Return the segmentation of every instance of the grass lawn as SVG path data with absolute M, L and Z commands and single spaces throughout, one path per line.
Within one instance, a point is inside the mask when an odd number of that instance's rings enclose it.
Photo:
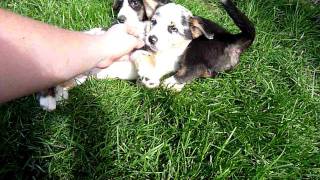
M 88 81 L 83 86 L 73 89 L 70 94 L 71 98 L 54 112 L 48 113 L 41 110 L 34 95 L 0 106 L 0 179 L 16 178 L 21 179 L 129 179 L 157 179 L 164 178 L 187 179 L 214 178 L 253 179 L 290 178 L 320 179 L 320 26 L 312 18 L 320 14 L 320 7 L 313 4 L 308 0 L 236 0 L 238 6 L 249 16 L 257 27 L 257 37 L 253 46 L 241 58 L 240 65 L 233 71 L 213 79 L 200 79 L 187 86 L 181 94 L 173 93 L 162 89 L 149 90 L 130 82 L 118 80 Z M 90 28 L 110 25 L 114 17 L 111 8 L 112 0 L 1 0 L 0 7 L 61 27 L 76 30 L 85 30 Z M 176 0 L 192 10 L 196 14 L 215 20 L 234 32 L 238 31 L 217 0 Z

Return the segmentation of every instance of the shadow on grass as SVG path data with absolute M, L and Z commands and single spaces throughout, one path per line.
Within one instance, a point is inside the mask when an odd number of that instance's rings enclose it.
M 45 113 L 39 108 L 34 98 L 30 97 L 0 106 L 0 179 L 63 178 L 70 179 L 74 177 L 92 178 L 97 177 L 120 177 L 133 169 L 129 169 L 130 165 L 124 162 L 133 163 L 131 167 L 138 168 L 142 166 L 135 164 L 133 156 L 118 161 L 117 143 L 117 132 L 123 128 L 140 128 L 134 126 L 142 123 L 148 117 L 140 115 L 135 118 L 124 118 L 127 113 L 123 110 L 125 99 L 120 100 L 118 104 L 112 102 L 112 97 L 105 103 L 101 103 L 104 99 L 89 91 L 82 91 L 76 88 L 71 94 L 71 100 L 52 113 Z M 156 108 L 162 125 L 166 135 L 163 139 L 167 140 L 170 147 L 176 148 L 181 139 L 181 133 L 189 112 L 183 111 L 185 106 L 191 107 L 192 101 L 187 104 L 180 103 L 179 109 L 175 109 L 176 102 L 172 94 L 165 92 L 144 90 L 136 99 L 133 106 L 139 101 L 142 111 L 156 120 L 157 114 L 152 114 Z M 277 107 L 293 107 L 297 104 L 291 99 L 289 104 L 277 105 L 281 102 L 286 102 L 278 92 L 279 101 L 275 101 L 273 95 L 248 103 L 247 112 L 243 113 L 244 109 L 240 109 L 244 117 L 242 121 L 238 120 L 238 114 L 232 115 L 230 110 L 226 110 L 223 115 L 229 119 L 233 119 L 236 126 L 245 129 L 247 124 L 246 113 L 255 120 L 252 125 L 270 126 L 276 130 L 266 128 L 262 131 L 257 130 L 255 126 L 248 128 L 248 133 L 243 133 L 244 139 L 254 143 L 253 148 L 268 144 L 274 137 L 268 132 L 275 132 L 279 129 L 285 133 L 286 129 L 278 122 L 279 118 L 275 113 L 280 114 L 286 112 L 282 108 L 274 112 L 259 112 L 256 116 L 250 111 L 250 107 L 254 109 L 254 105 L 265 105 L 260 109 L 267 109 L 269 105 Z M 291 32 L 282 28 L 287 28 L 291 20 L 284 17 L 300 17 L 312 18 L 312 14 L 306 14 L 307 9 L 299 9 L 303 13 L 295 15 L 297 7 L 284 5 L 277 8 L 286 14 L 278 20 L 285 26 L 278 27 L 283 32 Z M 281 42 L 284 47 L 297 44 L 305 48 L 313 42 L 318 42 L 320 37 L 315 34 L 306 34 L 302 40 L 297 41 L 295 36 L 292 36 L 292 42 Z M 278 1 L 268 2 L 258 7 L 259 15 L 256 19 L 263 19 L 263 15 L 272 15 L 271 9 L 280 3 Z M 217 116 L 215 121 L 224 129 L 233 126 Z M 168 158 L 162 152 L 158 169 L 162 170 L 161 164 L 167 164 Z M 242 172 L 255 174 L 252 164 L 248 162 L 248 167 Z M 131 143 L 133 151 L 138 147 L 141 140 L 133 139 Z M 269 152 L 264 154 L 281 154 L 277 148 L 271 147 Z M 315 158 L 305 158 L 305 170 L 309 167 L 310 159 L 318 160 Z M 294 155 L 301 151 L 301 147 L 296 144 L 297 148 L 292 150 Z M 285 144 L 286 139 L 278 138 L 278 145 Z M 266 140 L 260 143 L 259 138 L 264 136 L 258 133 L 265 133 Z M 238 101 L 237 106 L 241 106 L 246 99 L 242 97 L 242 101 Z M 137 135 L 138 133 L 130 129 L 126 132 Z M 195 110 L 202 111 L 207 108 L 196 107 Z M 295 164 L 301 164 L 301 159 L 294 160 Z M 318 55 L 313 52 L 307 52 L 310 56 Z M 315 66 L 319 68 L 319 61 L 314 61 Z M 312 23 L 308 22 L 308 28 L 312 28 Z M 133 112 L 127 112 L 130 116 L 134 117 Z M 301 33 L 304 27 L 298 27 Z M 310 106 L 308 112 L 314 111 Z M 151 145 L 146 143 L 146 149 Z M 251 98 L 254 96 L 246 92 Z M 280 66 L 281 62 L 274 65 Z M 266 115 L 270 120 L 265 120 Z M 194 101 L 199 103 L 198 98 Z M 283 1 L 285 4 L 290 1 Z M 289 94 L 283 97 L 290 97 Z M 302 20 L 296 22 L 300 24 Z M 208 105 L 205 100 L 204 105 Z M 106 103 L 110 107 L 105 107 Z M 241 169 L 237 172 L 242 173 Z M 275 22 L 266 22 L 272 24 Z M 123 114 L 119 115 L 117 111 Z M 256 158 L 247 158 L 251 160 Z M 277 37 L 281 40 L 281 36 Z
M 0 179 L 27 179 L 32 177 L 36 177 L 40 178 L 45 176 L 42 168 L 39 165 L 36 160 L 34 160 L 31 156 L 38 155 L 40 146 L 41 148 L 42 146 L 37 138 L 38 135 L 43 133 L 43 129 L 39 122 L 40 118 L 38 118 L 40 114 L 40 110 L 34 107 L 36 106 L 35 101 L 32 97 L 24 98 L 11 103 L 9 103 L 0 107 L 0 121 L 1 119 L 0 130 L 1 128 L 0 135 L 1 140 L 0 143 L 0 162 L 1 166 L 0 173 Z
M 34 97 L 28 97 L 0 106 L 0 164 L 2 165 L 0 169 L 0 179 L 23 179 L 66 178 L 68 179 L 76 177 L 91 178 L 98 177 L 121 177 L 130 170 L 120 168 L 117 164 L 118 157 L 116 150 L 117 149 L 115 128 L 119 127 L 121 131 L 123 124 L 130 123 L 127 128 L 135 124 L 142 123 L 134 119 L 124 118 L 126 112 L 118 114 L 118 111 L 122 111 L 123 104 L 112 104 L 113 96 L 106 100 L 92 91 L 79 88 L 75 88 L 70 94 L 70 99 L 62 105 L 59 105 L 57 110 L 49 113 L 41 110 Z M 173 100 L 165 93 L 161 93 L 156 95 L 150 90 L 146 90 L 135 99 L 134 104 L 139 103 L 143 110 L 150 108 L 157 107 L 162 108 L 161 112 L 168 117 L 163 117 L 163 123 L 172 123 L 174 114 L 170 108 Z M 110 106 L 105 108 L 106 103 L 100 103 L 105 100 L 110 102 Z M 129 112 L 128 116 L 133 115 Z M 143 114 L 149 112 L 140 112 Z
M 109 120 L 107 113 L 100 109 L 101 105 L 96 97 L 86 92 L 84 96 L 76 93 L 83 93 L 79 90 L 75 90 L 71 100 L 62 105 L 54 112 L 49 113 L 42 111 L 33 97 L 24 98 L 0 107 L 0 130 L 0 162 L 1 166 L 0 171 L 0 179 L 30 179 L 34 178 L 38 179 L 49 178 L 67 178 L 92 176 L 98 162 L 104 160 L 94 156 L 99 153 L 99 144 L 104 141 L 105 132 L 109 130 L 105 120 Z

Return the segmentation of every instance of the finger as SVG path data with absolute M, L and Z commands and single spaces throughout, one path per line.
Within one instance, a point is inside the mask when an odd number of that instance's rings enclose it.
M 129 54 L 125 55 L 113 61 L 125 61 L 129 59 L 129 55 L 127 55 Z
M 102 69 L 103 69 L 109 66 L 109 65 L 113 62 L 109 60 L 105 60 L 100 62 L 96 65 L 97 68 Z
M 145 47 L 145 42 L 141 40 L 138 40 L 138 42 L 136 48 L 137 49 L 139 49 L 143 47 L 144 45 Z
M 137 38 L 132 35 L 129 35 L 129 37 L 126 42 L 127 42 L 128 47 L 132 47 L 134 50 L 134 48 L 137 49 L 141 48 L 145 45 L 144 41 L 141 40 Z
M 127 33 L 136 37 L 140 36 L 139 35 L 139 31 L 137 27 L 130 26 L 126 26 L 126 31 Z

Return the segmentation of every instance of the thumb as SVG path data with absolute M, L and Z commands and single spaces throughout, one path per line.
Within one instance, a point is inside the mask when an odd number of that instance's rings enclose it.
M 141 48 L 145 45 L 144 41 L 141 40 L 134 36 L 129 34 L 128 37 L 129 35 L 128 41 L 127 39 L 127 43 L 130 49 L 131 47 L 132 49 L 130 50 L 134 49 L 138 49 Z

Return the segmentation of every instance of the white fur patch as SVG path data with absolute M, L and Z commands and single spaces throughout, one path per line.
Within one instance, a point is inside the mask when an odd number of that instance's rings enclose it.
M 188 21 L 188 18 L 192 17 L 191 11 L 180 5 L 174 3 L 170 3 L 160 7 L 156 10 L 155 14 L 152 18 L 152 22 L 154 22 L 148 35 L 146 39 L 146 43 L 152 50 L 157 51 L 165 51 L 169 49 L 176 48 L 174 49 L 181 48 L 185 49 L 192 39 L 187 39 L 185 33 L 186 28 L 190 28 L 182 24 L 183 21 Z M 157 38 L 157 43 L 153 44 L 148 40 L 151 36 Z M 177 30 L 169 32 L 169 29 L 173 27 Z
M 156 76 L 154 76 L 155 66 L 153 56 L 150 52 L 142 50 L 138 50 L 134 52 L 133 52 L 130 58 L 135 64 L 135 65 L 137 69 L 137 74 L 138 72 L 140 82 L 148 88 L 155 88 L 159 86 L 160 84 L 160 79 Z
M 67 89 L 63 87 L 58 85 L 55 89 L 55 96 L 56 102 L 61 102 L 59 101 L 67 100 L 69 97 L 68 91 Z
M 161 78 L 165 75 L 176 70 L 178 66 L 178 61 L 180 53 L 180 52 L 175 50 L 162 53 L 158 53 L 154 55 L 147 51 L 141 50 L 139 50 L 134 52 L 131 56 L 131 60 L 135 62 L 137 69 L 138 74 L 140 78 L 139 78 L 142 84 L 143 84 L 148 88 L 155 88 L 159 86 Z
M 160 80 L 158 79 L 148 79 L 144 78 L 141 80 L 141 84 L 142 82 L 147 88 L 151 89 L 159 87 L 160 83 Z
M 150 31 L 147 36 L 146 40 L 146 44 L 154 51 L 154 64 L 151 66 L 149 62 L 145 62 L 143 56 L 149 56 L 149 52 L 143 51 L 138 51 L 134 52 L 131 58 L 136 64 L 138 72 L 139 78 L 143 84 L 147 87 L 152 88 L 160 86 L 160 79 L 165 75 L 172 72 L 176 71 L 178 66 L 178 62 L 181 56 L 191 41 L 191 40 L 186 38 L 184 34 L 185 28 L 187 28 L 182 25 L 182 21 L 187 19 L 192 16 L 192 13 L 187 9 L 182 6 L 172 3 L 170 3 L 163 6 L 159 7 L 152 19 L 155 20 L 156 23 L 152 25 Z M 149 36 L 154 36 L 157 38 L 157 42 L 154 45 L 149 42 Z M 170 33 L 168 30 L 168 28 L 173 25 L 176 27 L 178 31 Z
M 108 67 L 104 69 L 98 69 L 96 68 L 93 70 L 91 72 L 92 75 L 96 76 L 97 79 L 116 79 L 114 78 L 125 80 L 133 80 L 137 79 L 138 75 L 134 63 L 128 60 L 124 61 L 119 61 L 115 62 Z
M 40 106 L 41 106 L 43 110 L 50 111 L 52 111 L 56 109 L 56 100 L 55 98 L 51 96 L 46 96 L 48 97 L 40 97 L 39 102 L 40 100 Z
M 164 87 L 178 92 L 182 91 L 182 90 L 185 85 L 185 83 L 182 83 L 182 84 L 177 81 L 174 77 L 175 76 L 172 76 L 164 80 L 163 85 Z
M 131 56 L 130 57 L 131 61 L 134 62 L 136 68 L 138 73 L 139 77 L 145 77 L 149 79 L 151 79 L 153 78 L 152 75 L 155 69 L 154 64 L 153 66 L 152 62 L 144 60 L 147 58 L 149 58 L 153 55 L 150 52 L 142 50 L 138 50 L 134 52 L 133 52 Z
M 136 11 L 134 9 L 133 10 L 129 4 L 128 0 L 124 0 L 122 6 L 122 7 L 119 12 L 117 17 L 124 16 L 126 19 L 125 23 L 129 25 L 130 26 L 135 26 L 136 24 L 136 23 L 140 22 L 139 17 Z
M 77 85 L 81 85 L 82 84 L 87 80 L 88 76 L 86 75 L 80 75 L 76 77 L 75 78 L 74 80 L 76 81 Z

